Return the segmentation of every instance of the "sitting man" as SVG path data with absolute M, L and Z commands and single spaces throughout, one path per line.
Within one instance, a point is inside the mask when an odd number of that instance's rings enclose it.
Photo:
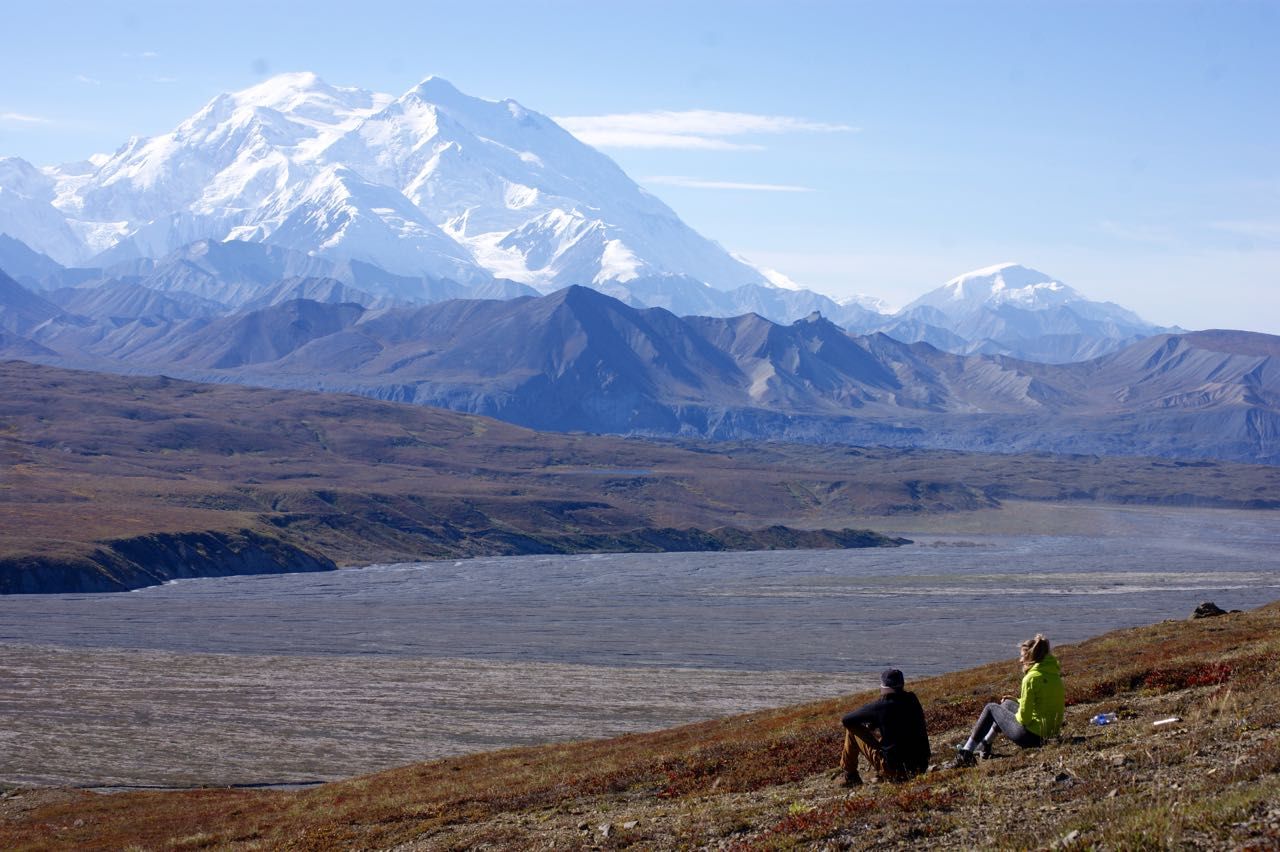
M 881 698 L 845 715 L 842 720 L 846 733 L 840 764 L 843 774 L 842 785 L 852 787 L 862 783 L 858 768 L 858 754 L 866 758 L 882 781 L 901 781 L 927 770 L 930 751 L 923 710 L 915 694 L 904 690 L 904 677 L 900 670 L 888 669 L 881 673 Z

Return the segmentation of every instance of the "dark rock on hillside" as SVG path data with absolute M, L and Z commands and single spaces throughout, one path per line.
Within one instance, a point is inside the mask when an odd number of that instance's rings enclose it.
M 208 532 L 160 533 L 106 543 L 90 556 L 64 559 L 36 557 L 0 559 L 0 594 L 115 592 L 137 589 L 179 579 L 337 570 L 330 559 L 308 553 L 274 538 L 247 530 L 234 533 Z
M 1192 615 L 1193 619 L 1221 616 L 1228 613 L 1212 602 L 1204 602 L 1197 606 Z

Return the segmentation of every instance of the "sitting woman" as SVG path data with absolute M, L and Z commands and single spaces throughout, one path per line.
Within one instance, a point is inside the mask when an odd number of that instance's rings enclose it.
M 1020 662 L 1024 672 L 1020 698 L 1016 701 L 1011 697 L 1003 697 L 1000 703 L 988 703 L 982 712 L 967 742 L 958 748 L 953 767 L 972 766 L 978 756 L 989 757 L 996 734 L 1002 733 L 1019 747 L 1026 748 L 1040 747 L 1046 739 L 1058 735 L 1063 722 L 1065 698 L 1058 660 L 1050 652 L 1050 642 L 1038 633 L 1035 638 L 1023 641 L 1020 646 Z

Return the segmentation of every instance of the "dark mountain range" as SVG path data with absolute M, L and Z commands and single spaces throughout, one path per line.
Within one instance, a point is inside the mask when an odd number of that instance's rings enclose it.
M 403 304 L 389 297 L 374 295 L 346 284 L 334 278 L 322 277 L 295 277 L 282 280 L 242 306 L 242 310 L 256 310 L 300 299 L 304 299 L 327 304 L 355 303 L 367 308 L 386 308 Z
M 58 306 L 34 293 L 21 285 L 8 275 L 0 270 L 0 329 L 19 335 L 24 335 L 41 324 L 64 313 Z
M 903 342 L 926 342 L 949 353 L 1002 355 L 1049 363 L 1067 363 L 1098 357 L 1155 334 L 1180 330 L 1156 327 L 1116 304 L 1092 301 L 1037 271 L 1006 264 L 966 274 L 927 294 L 890 317 L 855 302 L 841 303 L 812 291 L 749 283 L 733 289 L 718 289 L 681 274 L 648 275 L 621 282 L 597 282 L 589 285 L 635 308 L 662 307 L 678 315 L 730 317 L 753 313 L 785 325 L 816 312 L 847 330 L 859 334 L 882 332 Z M 15 239 L 0 234 L 0 268 L 36 292 L 107 287 L 124 282 L 171 295 L 186 294 L 220 306 L 222 314 L 263 307 L 300 297 L 326 302 L 352 301 L 373 308 L 420 305 L 462 298 L 507 299 L 540 294 L 528 286 L 501 278 L 484 276 L 462 283 L 451 279 L 399 275 L 358 259 L 327 259 L 271 243 L 202 240 L 183 246 L 158 259 L 127 257 L 90 268 L 64 268 Z M 89 316 L 121 316 L 91 306 Z M 176 316 L 169 308 L 158 315 Z
M 214 317 L 224 313 L 226 308 L 219 303 L 180 291 L 166 293 L 126 280 L 111 278 L 92 286 L 66 287 L 47 293 L 45 297 L 68 313 L 116 324 L 140 318 L 171 320 Z
M 996 356 L 956 356 L 923 343 L 904 344 L 883 334 L 855 337 L 816 314 L 786 326 L 756 316 L 680 318 L 662 309 L 637 310 L 592 289 L 572 287 L 544 297 L 506 300 L 456 300 L 423 306 L 373 309 L 351 302 L 331 304 L 300 298 L 219 318 L 141 318 L 105 323 L 65 314 L 12 326 L 19 337 L 3 353 L 32 358 L 31 343 L 56 353 L 58 363 L 111 370 L 158 372 L 196 379 L 289 388 L 326 389 L 485 414 L 535 428 L 563 431 L 791 440 L 1000 451 L 1035 451 L 1206 457 L 1280 463 L 1280 370 L 1276 365 L 1277 337 L 1239 332 L 1207 332 L 1152 337 L 1110 355 L 1077 364 L 1049 365 Z M 0 315 L 38 316 L 11 281 L 9 302 L 26 307 L 0 307 Z
M 862 332 L 884 325 L 886 316 L 855 304 L 841 304 L 830 298 L 809 290 L 791 290 L 757 284 L 748 284 L 729 290 L 720 290 L 680 276 L 652 276 L 630 280 L 623 284 L 604 284 L 594 287 L 634 308 L 661 307 L 679 315 L 730 317 L 753 313 L 785 325 L 817 311 L 850 331 Z
M 47 256 L 32 249 L 23 242 L 4 233 L 0 233 L 0 268 L 12 277 L 22 283 L 29 284 L 55 274 L 62 269 L 61 265 Z
M 508 298 L 536 294 L 531 288 L 502 279 L 486 279 L 470 285 L 444 279 L 396 275 L 359 260 L 335 262 L 271 244 L 245 242 L 202 240 L 182 247 L 159 259 L 135 258 L 90 268 L 56 268 L 23 280 L 34 289 L 51 291 L 71 287 L 83 289 L 123 282 L 171 295 L 187 294 L 222 306 L 222 312 L 280 302 L 279 291 L 304 280 L 330 280 L 353 289 L 351 300 L 373 305 L 420 304 L 459 298 Z M 321 291 L 316 284 L 294 296 L 312 298 Z

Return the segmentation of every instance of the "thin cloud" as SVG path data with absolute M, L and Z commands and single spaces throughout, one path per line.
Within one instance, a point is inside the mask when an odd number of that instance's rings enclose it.
M 1272 220 L 1238 220 L 1213 222 L 1209 226 L 1215 230 L 1256 239 L 1269 240 L 1280 240 L 1280 221 Z
M 593 147 L 619 148 L 666 149 L 729 151 L 763 150 L 764 146 L 756 144 L 735 142 L 719 138 L 682 134 L 603 129 L 595 130 L 575 130 L 567 128 L 581 141 Z
M 646 183 L 698 189 L 754 191 L 795 193 L 814 192 L 814 188 L 794 185 L 708 180 L 679 176 L 651 176 L 642 179 L 641 183 Z
M 52 120 L 47 118 L 21 113 L 6 112 L 0 114 L 0 121 L 15 123 L 32 124 L 53 124 Z
M 1102 220 L 1097 223 L 1098 229 L 1103 233 L 1122 240 L 1141 243 L 1165 244 L 1172 241 L 1173 236 L 1167 227 L 1142 224 L 1127 223 L 1110 220 Z
M 82 74 L 78 74 L 73 78 L 78 82 L 89 85 L 101 85 L 101 80 Z
M 556 117 L 556 121 L 585 143 L 600 147 L 629 148 L 678 148 L 700 150 L 761 150 L 763 145 L 731 141 L 731 137 L 746 135 L 794 133 L 801 132 L 857 132 L 858 128 L 846 125 L 812 121 L 796 117 L 702 110 L 688 110 L 582 116 Z

